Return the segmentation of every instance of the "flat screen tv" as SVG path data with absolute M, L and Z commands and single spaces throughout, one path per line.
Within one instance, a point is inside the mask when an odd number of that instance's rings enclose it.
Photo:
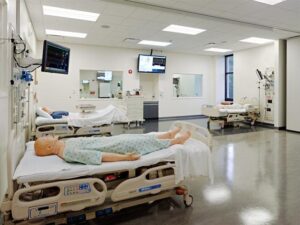
M 165 73 L 166 65 L 166 56 L 145 55 L 140 54 L 138 58 L 138 72 L 145 73 Z
M 111 81 L 112 79 L 112 71 L 97 71 L 97 80 L 107 81 Z
M 64 74 L 68 74 L 69 67 L 69 63 L 70 49 L 51 42 L 50 42 L 46 40 L 44 42 L 43 48 L 42 69 L 40 69 L 44 72 L 59 73 Z

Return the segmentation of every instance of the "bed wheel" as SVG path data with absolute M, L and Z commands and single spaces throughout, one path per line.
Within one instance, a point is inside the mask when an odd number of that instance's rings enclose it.
M 186 195 L 184 198 L 184 204 L 186 207 L 190 207 L 193 203 L 193 196 L 191 195 Z

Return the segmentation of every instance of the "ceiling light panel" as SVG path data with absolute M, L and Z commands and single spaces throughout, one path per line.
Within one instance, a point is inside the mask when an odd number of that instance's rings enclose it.
M 100 14 L 96 13 L 82 11 L 55 7 L 44 5 L 43 7 L 43 11 L 44 15 L 61 17 L 75 19 L 89 21 L 93 21 L 93 22 L 97 21 L 98 18 Z
M 249 37 L 251 38 L 247 38 L 239 41 L 242 42 L 243 42 L 255 44 L 265 44 L 269 43 L 274 42 L 274 40 L 261 38 L 255 37 Z
M 53 35 L 60 36 L 69 37 L 82 38 L 86 38 L 87 34 L 86 33 L 72 32 L 66 31 L 54 30 L 50 29 L 46 29 L 46 35 Z
M 172 24 L 167 27 L 163 29 L 163 31 L 179 33 L 184 34 L 192 35 L 196 35 L 205 31 L 207 30 L 204 29 L 196 28 L 183 26 L 177 25 Z
M 266 4 L 271 5 L 275 5 L 285 1 L 287 0 L 254 0 L 254 1 Z
M 215 52 L 222 53 L 230 52 L 233 51 L 229 49 L 215 48 L 207 48 L 209 49 L 205 49 L 205 51 Z
M 153 41 L 147 40 L 143 40 L 141 41 L 137 44 L 144 45 L 149 45 L 156 46 L 160 46 L 164 47 L 173 44 L 170 42 L 165 42 Z

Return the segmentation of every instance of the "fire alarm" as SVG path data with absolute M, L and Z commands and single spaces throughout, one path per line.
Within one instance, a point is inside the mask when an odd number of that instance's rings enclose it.
M 130 74 L 132 74 L 133 70 L 132 72 L 132 69 L 129 69 L 128 72 Z

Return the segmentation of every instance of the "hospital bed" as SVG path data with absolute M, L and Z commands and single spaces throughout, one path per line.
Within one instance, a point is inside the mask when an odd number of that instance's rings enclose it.
M 191 130 L 193 136 L 183 145 L 174 145 L 169 148 L 145 155 L 136 161 L 103 163 L 98 166 L 67 163 L 57 156 L 39 157 L 35 156 L 32 142 L 27 143 L 27 148 L 18 166 L 13 167 L 11 175 L 13 175 L 8 194 L 6 199 L 2 205 L 1 210 L 4 215 L 4 224 L 76 224 L 84 221 L 111 214 L 122 209 L 141 204 L 149 203 L 176 195 L 182 195 L 185 206 L 191 206 L 193 199 L 187 188 L 183 186 L 184 179 L 190 177 L 208 176 L 213 179 L 211 160 L 211 136 L 207 129 L 184 122 L 176 122 L 172 125 Z
M 56 135 L 61 137 L 72 136 L 99 135 L 97 134 L 111 134 L 112 130 L 112 123 L 127 123 L 128 121 L 125 111 L 122 110 L 112 105 L 110 105 L 104 109 L 95 111 L 83 111 L 79 113 L 69 113 L 69 116 L 58 119 L 53 119 L 50 115 L 38 108 L 37 111 L 38 116 L 35 121 L 36 128 L 35 135 L 36 137 L 40 137 L 46 135 Z
M 241 104 L 235 103 L 231 105 L 224 105 L 220 104 L 216 106 L 212 105 L 203 105 L 202 108 L 202 114 L 209 117 L 207 124 L 208 129 L 210 129 L 211 125 L 211 123 L 216 123 L 220 125 L 221 129 L 222 129 L 227 125 L 234 125 L 235 123 L 244 122 L 248 122 L 252 125 L 251 126 L 255 125 L 256 120 L 259 118 L 259 109 L 257 105 L 249 104 Z

